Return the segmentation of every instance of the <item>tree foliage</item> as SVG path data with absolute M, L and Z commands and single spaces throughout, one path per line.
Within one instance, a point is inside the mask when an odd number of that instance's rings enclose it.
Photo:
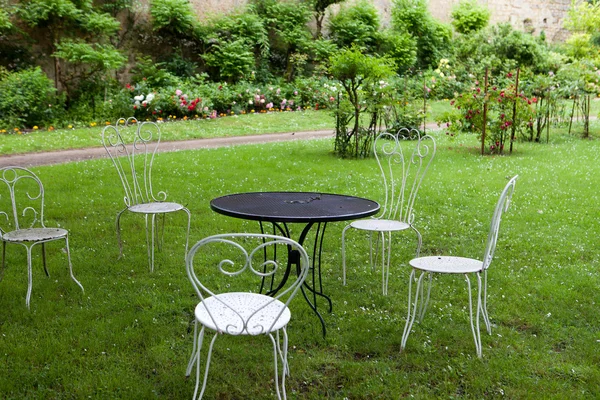
M 337 14 L 332 15 L 329 21 L 328 28 L 330 32 L 331 40 L 341 48 L 348 47 L 356 45 L 368 51 L 372 52 L 377 42 L 377 37 L 380 26 L 380 22 L 377 10 L 371 2 L 365 0 L 361 0 L 350 6 L 342 6 Z
M 481 30 L 486 27 L 490 18 L 490 11 L 485 7 L 479 5 L 476 0 L 461 0 L 452 10 L 451 14 L 452 20 L 452 24 L 458 33 L 465 34 Z
M 434 19 L 429 12 L 426 0 L 394 0 L 391 14 L 391 18 L 393 29 L 398 32 L 412 35 L 415 39 L 417 44 L 417 67 L 426 69 L 437 65 L 440 59 L 449 54 L 451 50 L 451 39 L 452 35 L 449 26 L 441 23 Z

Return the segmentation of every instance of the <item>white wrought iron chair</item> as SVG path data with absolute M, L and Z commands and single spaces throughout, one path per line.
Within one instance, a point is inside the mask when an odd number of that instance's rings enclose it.
M 391 254 L 392 233 L 411 229 L 416 233 L 418 242 L 415 256 L 419 256 L 422 240 L 421 234 L 414 226 L 414 207 L 418 192 L 424 177 L 435 155 L 436 149 L 435 139 L 428 135 L 421 136 L 418 130 L 403 128 L 397 136 L 389 133 L 382 133 L 374 141 L 374 154 L 381 173 L 384 192 L 384 200 L 381 213 L 372 218 L 353 221 L 342 230 L 342 252 L 343 284 L 346 285 L 346 257 L 345 244 L 347 231 L 351 228 L 369 232 L 370 256 L 370 263 L 374 267 L 380 252 L 382 268 L 382 291 L 385 296 L 388 291 L 389 269 Z M 373 246 L 373 233 L 377 233 L 377 241 Z M 409 155 L 405 155 L 409 145 L 412 149 Z M 373 247 L 377 248 L 374 262 L 373 258 Z
M 431 275 L 435 273 L 446 274 L 463 274 L 466 280 L 469 298 L 470 323 L 478 357 L 482 358 L 482 348 L 479 321 L 480 312 L 482 314 L 488 333 L 491 334 L 491 325 L 487 309 L 487 270 L 491 263 L 495 251 L 502 214 L 508 210 L 518 175 L 512 178 L 504 188 L 496 205 L 492 219 L 485 249 L 482 260 L 455 256 L 429 256 L 412 259 L 409 263 L 413 268 L 409 279 L 408 310 L 406 323 L 401 342 L 401 349 L 404 349 L 419 308 L 419 319 L 423 319 L 429 299 L 431 284 Z M 477 278 L 477 307 L 475 323 L 473 319 L 473 305 L 471 285 L 469 274 L 475 274 Z M 430 282 L 424 303 L 419 307 L 419 294 L 423 297 L 422 282 L 425 274 L 429 274 Z M 412 284 L 417 272 L 420 272 L 414 297 L 414 304 L 412 300 Z
M 195 244 L 186 257 L 186 268 L 188 276 L 200 300 L 195 309 L 195 322 L 193 350 L 186 372 L 187 377 L 196 363 L 196 383 L 193 399 L 202 398 L 205 392 L 213 347 L 218 335 L 267 335 L 272 340 L 273 348 L 276 392 L 278 399 L 286 399 L 285 378 L 290 372 L 287 358 L 288 340 L 286 327 L 291 317 L 289 306 L 290 302 L 300 289 L 309 271 L 309 260 L 306 252 L 301 245 L 291 239 L 280 236 L 264 234 L 237 233 L 239 234 L 222 234 L 208 237 Z M 297 271 L 293 271 L 285 286 L 271 297 L 259 292 L 263 280 L 269 280 L 284 274 L 286 268 L 291 268 L 292 264 L 299 265 Z M 206 330 L 214 332 L 207 352 L 202 386 L 198 395 L 200 381 L 201 351 Z M 278 357 L 281 361 L 282 369 L 279 377 Z M 280 330 L 284 338 L 281 344 Z M 297 277 L 293 277 L 293 272 L 297 272 Z
M 125 208 L 118 213 L 116 219 L 116 229 L 120 253 L 119 257 L 123 256 L 123 245 L 120 230 L 120 217 L 126 211 L 145 215 L 146 241 L 150 270 L 154 271 L 155 234 L 158 238 L 158 249 L 162 247 L 164 228 L 164 219 L 166 214 L 184 210 L 188 218 L 185 249 L 186 255 L 188 249 L 191 215 L 188 209 L 179 203 L 166 201 L 167 194 L 163 191 L 156 191 L 153 185 L 153 166 L 161 137 L 160 127 L 154 122 L 140 122 L 133 118 L 121 119 L 114 125 L 106 126 L 102 132 L 102 138 L 103 144 L 117 171 L 125 192 L 124 200 Z M 156 223 L 156 216 L 163 216 L 161 231 Z M 149 226 L 149 216 L 151 221 Z
M 67 230 L 62 228 L 50 228 L 45 226 L 44 217 L 44 198 L 45 194 L 43 185 L 39 178 L 32 171 L 21 167 L 11 166 L 0 169 L 0 182 L 4 183 L 3 188 L 8 189 L 8 195 L 2 200 L 2 208 L 6 207 L 6 211 L 0 211 L 0 217 L 5 217 L 7 223 L 0 225 L 0 239 L 3 245 L 2 260 L 2 269 L 5 269 L 6 243 L 19 244 L 26 248 L 27 254 L 28 288 L 26 298 L 26 304 L 29 309 L 32 289 L 32 250 L 35 245 L 41 244 L 43 265 L 46 275 L 49 276 L 46 263 L 45 243 L 60 240 L 65 240 L 68 263 L 70 275 L 73 280 L 83 291 L 83 287 L 73 274 Z

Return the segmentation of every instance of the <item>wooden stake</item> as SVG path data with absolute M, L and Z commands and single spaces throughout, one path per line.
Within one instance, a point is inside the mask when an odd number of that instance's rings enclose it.
M 518 88 L 519 84 L 519 78 L 520 68 L 517 68 L 516 78 L 515 91 L 515 96 L 513 106 L 513 113 L 511 129 L 510 148 L 509 152 L 511 155 L 513 148 L 513 143 L 515 138 L 516 126 L 515 122 L 516 118 L 517 108 Z
M 486 128 L 487 124 L 487 104 L 488 98 L 487 100 L 488 84 L 488 69 L 487 66 L 485 70 L 484 85 L 484 94 L 483 117 L 482 135 L 481 144 L 481 154 L 484 155 L 485 149 Z

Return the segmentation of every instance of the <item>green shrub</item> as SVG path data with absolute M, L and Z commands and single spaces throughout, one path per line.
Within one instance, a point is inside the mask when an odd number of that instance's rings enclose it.
M 413 36 L 417 42 L 417 67 L 425 69 L 436 66 L 440 59 L 448 56 L 452 49 L 451 40 L 452 35 L 449 27 L 439 22 L 432 17 L 429 12 L 426 0 L 394 0 L 391 15 L 391 20 L 393 29 L 398 32 L 407 33 Z
M 52 81 L 38 67 L 17 72 L 10 73 L 0 81 L 0 126 L 7 128 L 31 128 L 35 126 L 47 126 L 53 122 L 61 107 L 58 103 Z
M 404 72 L 415 65 L 417 58 L 417 41 L 409 34 L 404 32 L 400 33 L 389 30 L 385 30 L 380 37 L 379 53 L 382 55 L 386 55 L 393 59 L 399 73 Z
M 252 52 L 252 48 L 248 45 L 246 41 L 241 39 L 230 42 L 224 42 L 213 46 L 211 52 L 204 54 L 203 58 L 207 66 L 212 67 L 218 70 L 219 78 L 224 79 L 230 82 L 235 82 L 247 78 L 251 75 L 254 65 L 254 56 Z
M 377 42 L 378 32 L 380 23 L 377 10 L 373 4 L 365 0 L 362 0 L 351 6 L 347 7 L 342 7 L 339 12 L 331 17 L 328 26 L 332 41 L 342 48 L 356 45 L 370 52 L 374 51 Z
M 152 24 L 154 31 L 163 32 L 176 37 L 195 37 L 196 17 L 189 1 L 187 0 L 152 0 L 150 4 L 150 14 L 152 17 Z
M 461 0 L 452 10 L 451 16 L 452 18 L 452 24 L 458 33 L 466 34 L 480 30 L 486 27 L 490 18 L 490 11 L 485 7 L 481 6 L 474 0 Z

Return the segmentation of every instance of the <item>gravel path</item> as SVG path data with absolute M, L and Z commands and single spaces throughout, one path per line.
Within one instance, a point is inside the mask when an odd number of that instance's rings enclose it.
M 284 141 L 333 137 L 335 133 L 331 130 L 324 130 L 320 131 L 312 131 L 257 135 L 204 139 L 198 139 L 182 141 L 162 142 L 159 147 L 159 151 L 164 152 L 193 149 L 206 148 L 211 148 L 244 144 L 262 143 L 280 141 Z M 108 156 L 103 146 L 91 148 L 20 154 L 16 155 L 0 156 L 0 168 L 8 166 L 15 166 L 28 167 L 42 165 L 56 164 L 100 158 Z

